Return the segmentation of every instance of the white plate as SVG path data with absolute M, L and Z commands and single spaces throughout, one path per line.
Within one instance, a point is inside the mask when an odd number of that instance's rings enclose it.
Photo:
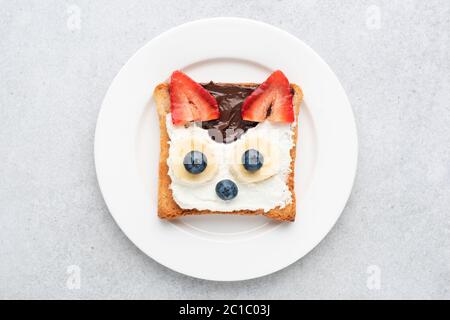
M 107 205 L 116 222 L 133 243 L 149 256 L 171 269 L 197 278 L 225 281 L 242 280 L 263 276 L 284 268 L 305 255 L 319 243 L 331 229 L 341 213 L 350 194 L 357 166 L 357 139 L 355 123 L 350 105 L 342 86 L 328 66 L 315 52 L 301 41 L 286 32 L 264 23 L 238 18 L 214 18 L 188 23 L 170 30 L 155 38 L 138 51 L 121 70 L 112 83 L 103 102 L 97 124 L 95 142 L 95 164 L 100 187 Z M 172 71 L 178 69 L 183 70 L 200 83 L 212 80 L 220 82 L 262 82 L 274 69 L 282 69 L 291 82 L 300 84 L 304 92 L 304 102 L 301 109 L 296 169 L 297 216 L 295 223 L 277 223 L 260 216 L 225 216 L 221 215 L 186 217 L 173 222 L 163 221 L 157 218 L 157 189 L 159 150 L 159 128 L 152 92 L 155 86 L 168 78 Z

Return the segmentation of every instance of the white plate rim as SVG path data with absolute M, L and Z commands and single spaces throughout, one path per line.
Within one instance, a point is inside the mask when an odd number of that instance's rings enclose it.
M 350 195 L 356 173 L 357 167 L 358 147 L 356 125 L 350 104 L 343 88 L 336 76 L 328 65 L 307 45 L 297 38 L 285 31 L 271 25 L 258 21 L 241 18 L 221 17 L 217 18 L 203 19 L 189 22 L 173 28 L 161 34 L 146 44 L 133 55 L 121 69 L 114 79 L 105 96 L 98 117 L 95 135 L 94 150 L 95 166 L 100 188 L 108 208 L 116 222 L 129 239 L 142 251 L 160 263 L 171 269 L 184 274 L 203 279 L 221 281 L 234 281 L 243 280 L 260 277 L 280 270 L 288 266 L 302 257 L 312 250 L 328 233 L 332 228 L 341 214 Z M 216 23 L 226 23 L 242 25 L 253 25 L 270 30 L 291 39 L 299 44 L 313 56 L 320 61 L 334 80 L 336 87 L 335 89 L 341 94 L 340 98 L 347 107 L 347 112 L 350 112 L 348 120 L 345 129 L 348 133 L 347 150 L 350 151 L 348 157 L 349 161 L 349 165 L 346 169 L 346 178 L 340 191 L 340 205 L 334 209 L 338 213 L 329 221 L 325 232 L 306 250 L 285 260 L 281 264 L 251 273 L 235 274 L 222 274 L 219 272 L 215 274 L 202 275 L 192 270 L 185 270 L 184 268 L 160 256 L 155 256 L 154 252 L 149 252 L 148 247 L 142 244 L 142 239 L 138 236 L 132 234 L 128 228 L 124 226 L 123 220 L 117 213 L 117 208 L 114 203 L 113 196 L 108 192 L 107 180 L 112 181 L 105 178 L 109 173 L 107 167 L 108 167 L 104 152 L 105 142 L 105 122 L 104 122 L 106 106 L 109 103 L 108 98 L 110 96 L 115 84 L 124 72 L 129 63 L 156 41 L 190 27 L 212 25 Z

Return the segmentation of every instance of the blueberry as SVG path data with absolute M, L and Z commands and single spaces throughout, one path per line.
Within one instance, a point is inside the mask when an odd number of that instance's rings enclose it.
M 197 151 L 190 151 L 184 158 L 184 159 L 183 163 L 185 168 L 189 173 L 194 174 L 199 174 L 205 170 L 207 166 L 207 159 L 205 155 L 201 152 Z
M 245 151 L 242 157 L 242 163 L 244 167 L 247 171 L 254 172 L 258 170 L 263 166 L 264 158 L 262 154 L 258 151 L 254 149 L 250 149 L 246 151 Z
M 236 184 L 232 181 L 227 179 L 217 182 L 215 190 L 217 195 L 223 200 L 230 200 L 236 197 L 238 193 L 238 188 Z

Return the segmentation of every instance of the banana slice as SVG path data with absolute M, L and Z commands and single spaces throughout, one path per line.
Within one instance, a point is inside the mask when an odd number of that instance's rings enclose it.
M 279 172 L 280 162 L 280 152 L 278 146 L 260 136 L 251 136 L 249 137 L 245 137 L 240 141 L 238 141 L 232 156 L 230 168 L 232 173 L 240 182 L 247 183 L 253 183 L 265 180 L 271 177 Z M 246 170 L 242 162 L 242 157 L 245 152 L 251 149 L 257 150 L 262 155 L 264 160 L 262 167 L 258 170 L 253 172 Z
M 176 179 L 185 184 L 199 184 L 204 183 L 212 179 L 216 174 L 218 170 L 218 164 L 213 151 L 205 139 L 192 136 L 186 137 L 188 138 L 171 143 L 170 150 L 170 155 L 168 161 L 169 168 L 171 168 L 173 175 Z M 191 173 L 187 171 L 184 165 L 184 158 L 190 151 L 198 151 L 203 153 L 207 161 L 207 165 L 203 172 L 196 174 Z

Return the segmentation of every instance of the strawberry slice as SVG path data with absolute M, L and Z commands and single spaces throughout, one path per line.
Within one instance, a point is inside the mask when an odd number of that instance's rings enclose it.
M 172 121 L 174 125 L 182 125 L 191 121 L 205 121 L 219 118 L 220 113 L 216 99 L 205 89 L 201 85 L 194 81 L 185 74 L 179 71 L 174 71 L 171 76 L 169 89 L 170 95 Z
M 285 75 L 279 70 L 277 70 L 271 74 L 267 80 L 263 83 L 249 96 L 244 100 L 242 107 L 242 118 L 249 121 L 260 122 L 264 121 L 266 118 L 271 121 L 289 123 L 294 121 L 293 98 L 289 82 Z

